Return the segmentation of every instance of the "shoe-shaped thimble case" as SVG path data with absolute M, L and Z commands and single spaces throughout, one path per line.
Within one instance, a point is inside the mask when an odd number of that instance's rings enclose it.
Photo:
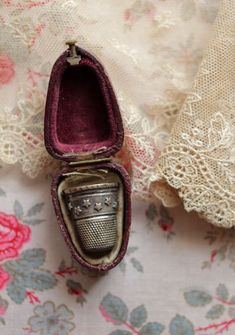
M 112 162 L 111 157 L 121 149 L 124 134 L 121 116 L 116 98 L 111 83 L 100 62 L 91 54 L 72 43 L 68 48 L 56 61 L 51 72 L 46 102 L 44 131 L 45 135 L 45 144 L 48 151 L 54 158 L 62 160 L 66 162 L 63 168 L 53 177 L 51 192 L 56 216 L 60 229 L 74 259 L 83 266 L 91 270 L 104 271 L 112 269 L 121 261 L 125 254 L 128 243 L 131 220 L 131 188 L 128 172 L 120 165 Z

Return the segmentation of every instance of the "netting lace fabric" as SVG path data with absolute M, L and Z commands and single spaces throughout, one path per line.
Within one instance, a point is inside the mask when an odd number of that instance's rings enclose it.
M 173 128 L 169 144 L 164 149 L 157 163 L 153 185 L 153 193 L 162 199 L 163 203 L 168 206 L 175 206 L 181 199 L 187 211 L 195 211 L 215 225 L 228 228 L 235 225 L 235 18 L 235 2 L 231 0 L 224 0 L 217 18 L 211 40 L 199 69 L 191 92 L 187 97 Z
M 126 166 L 131 162 L 133 190 L 134 195 L 145 199 L 149 197 L 149 187 L 154 165 L 161 151 L 169 139 L 170 131 L 178 112 L 191 85 L 211 29 L 211 25 L 216 15 L 219 0 L 166 0 L 131 0 L 125 1 L 103 0 L 101 5 L 97 1 L 83 0 L 60 0 L 56 1 L 40 0 L 2 0 L 0 4 L 0 156 L 2 164 L 20 164 L 24 172 L 31 177 L 35 177 L 51 166 L 52 159 L 46 153 L 43 142 L 43 117 L 46 91 L 51 68 L 56 59 L 65 48 L 65 40 L 76 39 L 80 46 L 95 54 L 104 65 L 111 79 L 121 107 L 126 134 L 125 145 L 126 150 L 120 153 L 119 157 Z

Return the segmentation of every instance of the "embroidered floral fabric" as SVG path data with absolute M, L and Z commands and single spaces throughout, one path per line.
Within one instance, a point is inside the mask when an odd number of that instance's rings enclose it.
M 235 4 L 233 0 L 223 1 L 221 9 L 215 24 L 211 40 L 199 69 L 192 91 L 188 96 L 174 126 L 169 144 L 163 151 L 157 163 L 156 181 L 153 192 L 161 198 L 165 204 L 171 206 L 178 202 L 177 194 L 182 200 L 187 211 L 195 210 L 212 223 L 227 228 L 235 226 L 235 144 L 234 93 L 235 63 L 234 59 L 235 31 Z M 174 189 L 171 194 L 168 185 L 165 192 L 165 181 Z
M 35 177 L 51 166 L 52 160 L 45 151 L 43 141 L 43 118 L 46 90 L 51 67 L 58 56 L 65 48 L 65 40 L 76 38 L 80 46 L 90 51 L 100 58 L 112 80 L 122 111 L 126 134 L 126 148 L 120 155 L 123 163 L 127 165 L 131 162 L 133 181 L 133 191 L 135 196 L 145 198 L 149 197 L 149 187 L 154 164 L 161 151 L 169 139 L 169 134 L 186 94 L 189 89 L 202 56 L 202 52 L 216 14 L 219 1 L 196 0 L 162 0 L 154 1 L 132 0 L 124 1 L 102 0 L 102 7 L 95 1 L 57 0 L 59 1 L 5 0 L 0 2 L 0 158 L 4 164 L 20 163 L 23 171 L 31 177 Z

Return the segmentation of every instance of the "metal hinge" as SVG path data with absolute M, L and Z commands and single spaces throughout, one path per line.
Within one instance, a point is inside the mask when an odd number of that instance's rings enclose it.
M 94 164 L 106 162 L 112 161 L 108 158 L 103 158 L 101 159 L 94 159 L 81 161 L 69 162 L 69 166 L 78 166 L 82 165 L 86 164 L 84 165 Z
M 67 57 L 67 61 L 72 65 L 78 65 L 81 60 L 81 56 L 77 54 L 76 43 L 76 41 L 74 40 L 70 40 L 72 41 L 68 41 L 67 40 L 66 45 L 68 45 L 69 49 L 68 52 L 69 50 L 69 56 Z

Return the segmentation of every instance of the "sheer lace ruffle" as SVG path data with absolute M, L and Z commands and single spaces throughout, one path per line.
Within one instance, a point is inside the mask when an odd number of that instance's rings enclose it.
M 166 205 L 173 206 L 179 203 L 179 198 L 181 198 L 187 211 L 196 211 L 204 218 L 216 225 L 228 228 L 235 225 L 235 118 L 234 114 L 235 104 L 235 59 L 234 55 L 235 47 L 235 3 L 231 0 L 225 0 L 215 24 L 212 38 L 199 69 L 192 92 L 188 96 L 174 126 L 170 142 L 163 151 L 157 163 L 152 189 L 154 194 L 162 199 Z

